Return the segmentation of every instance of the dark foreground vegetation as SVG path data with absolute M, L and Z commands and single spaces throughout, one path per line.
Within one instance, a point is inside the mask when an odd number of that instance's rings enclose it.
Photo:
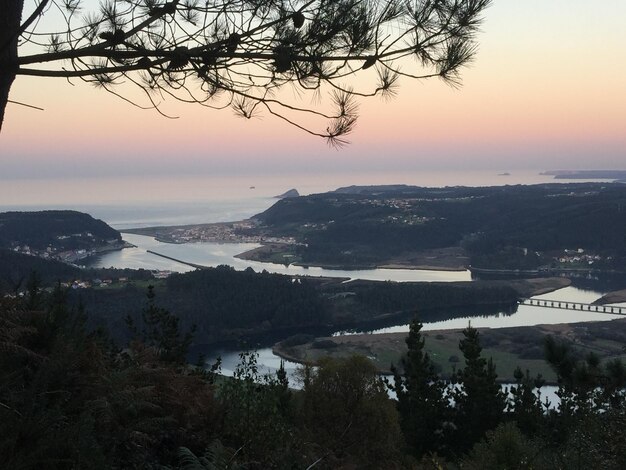
M 138 322 L 128 319 L 132 340 L 122 348 L 114 345 L 104 330 L 89 331 L 85 326 L 85 315 L 80 309 L 68 307 L 63 290 L 56 290 L 19 300 L 3 298 L 0 307 L 0 468 L 21 469 L 124 469 L 407 468 L 527 469 L 584 468 L 621 469 L 626 460 L 625 369 L 621 362 L 602 363 L 593 355 L 577 360 L 566 346 L 550 338 L 545 342 L 546 357 L 559 378 L 559 410 L 545 408 L 531 391 L 542 381 L 517 370 L 517 383 L 508 398 L 497 384 L 495 364 L 483 357 L 478 331 L 468 328 L 458 346 L 463 357 L 451 384 L 441 381 L 425 351 L 419 323 L 414 323 L 407 338 L 408 352 L 392 380 L 385 386 L 365 357 L 322 361 L 317 369 L 301 369 L 301 391 L 292 390 L 282 367 L 274 376 L 261 376 L 254 353 L 243 353 L 233 379 L 221 378 L 208 371 L 187 365 L 184 357 L 192 335 L 182 330 L 176 317 L 158 305 L 150 294 Z M 387 387 L 395 391 L 398 400 L 388 399 Z

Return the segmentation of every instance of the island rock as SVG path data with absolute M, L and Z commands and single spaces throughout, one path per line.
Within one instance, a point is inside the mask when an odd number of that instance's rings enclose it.
M 296 188 L 294 188 L 287 191 L 286 192 L 276 196 L 273 197 L 279 199 L 290 198 L 299 197 L 300 195 Z

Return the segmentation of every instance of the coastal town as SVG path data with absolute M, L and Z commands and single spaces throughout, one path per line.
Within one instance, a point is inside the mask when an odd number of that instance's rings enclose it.
M 258 230 L 259 226 L 257 222 L 251 219 L 234 222 L 206 224 L 174 227 L 158 227 L 127 230 L 128 233 L 152 236 L 160 242 L 178 244 L 203 242 L 226 243 L 255 243 L 262 244 L 277 243 L 291 245 L 297 244 L 296 238 L 270 235 L 262 231 Z
M 110 251 L 118 250 L 133 246 L 127 242 L 116 239 L 105 240 L 104 244 L 96 244 L 96 239 L 91 232 L 84 232 L 67 235 L 58 235 L 44 248 L 37 248 L 33 247 L 28 244 L 15 242 L 10 248 L 17 253 L 47 259 L 59 261 L 70 264 L 74 264 L 83 259 Z M 76 240 L 80 240 L 81 243 L 77 243 L 81 248 L 67 249 L 68 244 L 74 245 Z

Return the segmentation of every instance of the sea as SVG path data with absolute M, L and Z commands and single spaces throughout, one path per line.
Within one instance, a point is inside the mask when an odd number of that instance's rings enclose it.
M 55 178 L 43 179 L 21 179 L 0 180 L 0 211 L 70 209 L 88 213 L 119 230 L 141 227 L 206 223 L 241 220 L 263 211 L 276 202 L 275 196 L 295 187 L 301 195 L 327 192 L 344 186 L 357 185 L 404 184 L 428 187 L 461 186 L 482 186 L 532 184 L 555 182 L 552 176 L 542 175 L 536 169 L 503 174 L 495 171 L 433 171 L 375 172 L 282 174 L 275 176 L 226 175 L 119 177 L 92 177 L 76 179 Z

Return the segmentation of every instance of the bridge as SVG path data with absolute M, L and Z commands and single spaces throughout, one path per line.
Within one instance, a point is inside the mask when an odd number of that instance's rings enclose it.
M 626 315 L 626 307 L 611 306 L 583 303 L 577 302 L 542 299 L 529 298 L 518 302 L 522 305 L 553 308 L 584 311 L 622 315 Z
M 187 265 L 193 267 L 197 269 L 208 269 L 208 267 L 206 266 L 193 263 L 185 261 L 153 251 L 148 249 L 146 252 L 163 258 L 177 262 L 181 264 Z

